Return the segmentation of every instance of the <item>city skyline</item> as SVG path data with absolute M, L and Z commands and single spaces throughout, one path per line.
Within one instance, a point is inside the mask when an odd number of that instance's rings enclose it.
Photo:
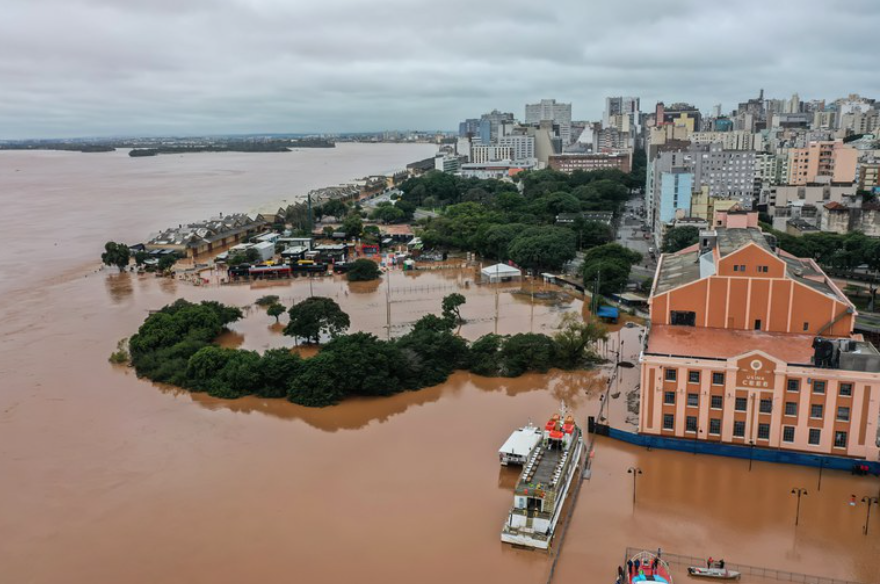
M 880 6 L 869 2 L 850 2 L 830 12 L 804 11 L 801 4 L 742 1 L 720 7 L 696 2 L 655 3 L 638 1 L 625 16 L 613 6 L 565 1 L 542 7 L 529 2 L 465 4 L 456 0 L 442 5 L 384 0 L 367 4 L 341 0 L 310 6 L 291 6 L 271 0 L 248 2 L 160 2 L 121 8 L 103 0 L 84 0 L 74 5 L 51 0 L 33 4 L 12 0 L 0 25 L 0 85 L 5 89 L 0 108 L 0 139 L 54 138 L 121 135 L 183 135 L 269 133 L 327 133 L 456 128 L 459 121 L 497 108 L 524 118 L 524 105 L 549 98 L 572 105 L 572 119 L 600 121 L 607 96 L 639 96 L 646 112 L 658 101 L 692 103 L 706 113 L 719 102 L 727 112 L 764 89 L 767 97 L 833 100 L 855 92 L 871 97 L 880 94 L 880 81 L 868 74 L 873 61 L 863 42 L 880 23 Z

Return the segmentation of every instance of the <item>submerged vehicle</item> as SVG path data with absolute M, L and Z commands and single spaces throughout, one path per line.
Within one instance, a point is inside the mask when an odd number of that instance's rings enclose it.
M 579 470 L 584 447 L 582 432 L 575 422 L 573 416 L 567 414 L 563 405 L 560 413 L 553 415 L 540 433 L 540 441 L 533 449 L 526 461 L 514 491 L 514 502 L 501 533 L 501 540 L 506 543 L 542 549 L 548 549 L 575 475 Z

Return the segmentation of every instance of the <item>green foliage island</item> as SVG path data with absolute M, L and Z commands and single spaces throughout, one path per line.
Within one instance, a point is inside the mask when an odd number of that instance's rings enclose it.
M 382 340 L 367 332 L 343 333 L 349 328 L 349 318 L 330 298 L 312 297 L 295 305 L 288 311 L 292 319 L 284 334 L 312 340 L 330 337 L 316 356 L 305 359 L 285 348 L 258 352 L 218 347 L 214 342 L 227 326 L 243 317 L 240 309 L 209 301 L 197 304 L 181 299 L 150 315 L 129 342 L 130 360 L 139 376 L 221 398 L 233 399 L 246 395 L 285 399 L 304 406 L 321 407 L 334 404 L 350 396 L 384 396 L 443 383 L 456 369 L 487 376 L 517 376 L 529 371 L 545 372 L 552 368 L 574 368 L 599 360 L 593 349 L 597 340 L 606 336 L 603 326 L 584 322 L 574 314 L 565 318 L 556 336 L 528 333 L 507 336 L 487 335 L 470 344 L 453 332 L 464 302 L 455 297 L 444 301 L 444 318 L 431 314 L 422 317 L 408 334 L 394 340 Z

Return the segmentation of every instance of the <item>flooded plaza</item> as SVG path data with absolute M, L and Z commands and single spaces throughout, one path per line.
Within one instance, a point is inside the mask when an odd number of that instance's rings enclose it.
M 512 583 L 545 583 L 552 556 L 502 545 L 498 536 L 511 503 L 518 470 L 499 468 L 497 450 L 512 430 L 532 420 L 539 424 L 564 401 L 581 424 L 597 412 L 609 370 L 562 372 L 495 380 L 458 372 L 440 386 L 378 399 L 353 399 L 318 410 L 253 396 L 229 402 L 139 380 L 131 369 L 106 362 L 119 340 L 135 332 L 148 313 L 180 297 L 248 306 L 264 294 L 276 294 L 286 306 L 312 294 L 333 297 L 352 318 L 352 328 L 386 337 L 389 303 L 392 335 L 399 335 L 424 313 L 439 312 L 442 296 L 456 291 L 465 295 L 463 336 L 472 340 L 485 333 L 552 332 L 564 312 L 585 310 L 579 297 L 538 283 L 537 290 L 561 292 L 554 300 L 536 299 L 516 286 L 477 286 L 471 269 L 392 273 L 381 282 L 350 284 L 339 278 L 200 287 L 173 280 L 96 269 L 104 240 L 144 238 L 151 228 L 198 218 L 213 206 L 208 188 L 186 218 L 151 206 L 141 217 L 122 204 L 103 209 L 101 197 L 88 203 L 104 211 L 80 224 L 87 211 L 60 197 L 45 232 L 32 214 L 3 231 L 0 321 L 0 567 L 0 581 L 37 583 L 160 582 L 337 582 L 436 583 L 490 581 Z M 878 480 L 829 471 L 814 469 L 640 448 L 597 437 L 591 479 L 583 484 L 553 582 L 612 582 L 627 547 L 637 547 L 869 583 L 880 581 L 876 565 L 880 552 L 880 512 L 872 517 L 868 536 L 864 535 L 865 505 L 849 506 L 850 495 L 877 495 Z M 294 344 L 262 309 L 253 308 L 220 341 L 225 345 L 257 350 Z M 0 197 L 19 216 L 32 206 L 48 214 L 36 187 L 23 197 L 5 156 L 0 156 Z M 626 395 L 638 382 L 638 368 L 620 368 L 619 386 L 612 387 L 609 418 L 616 425 L 627 425 Z M 604 351 L 611 358 L 622 340 L 624 362 L 637 363 L 640 327 L 614 330 Z M 792 488 L 807 488 L 797 529 Z M 21 241 L 32 233 L 41 256 L 27 256 Z M 223 208 L 248 208 L 226 190 Z M 54 178 L 58 192 L 87 186 L 64 186 L 64 174 Z M 634 506 L 631 467 L 640 467 Z M 110 193 L 112 186 L 96 182 L 95 192 Z M 680 571 L 675 582 L 689 581 Z

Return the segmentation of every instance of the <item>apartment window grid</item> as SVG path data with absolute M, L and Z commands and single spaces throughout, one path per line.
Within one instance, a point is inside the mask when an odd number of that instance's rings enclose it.
M 735 400 L 735 411 L 743 412 L 747 411 L 747 398 L 743 397 L 737 397 Z
M 760 413 L 767 414 L 772 413 L 772 399 L 761 399 L 759 407 L 760 407 Z
M 800 379 L 789 379 L 787 382 L 787 391 L 792 392 L 800 392 Z
M 797 409 L 798 405 L 797 402 L 785 402 L 785 416 L 797 416 Z
M 811 445 L 819 445 L 821 441 L 821 429 L 815 428 L 810 428 L 809 431 L 808 443 Z
M 758 424 L 758 429 L 757 438 L 760 440 L 769 440 L 770 436 L 770 425 L 765 423 L 760 423 L 762 424 Z
M 712 385 L 725 385 L 725 374 L 720 372 L 712 372 Z
M 699 407 L 699 394 L 695 393 L 687 393 L 687 407 Z
M 700 383 L 700 372 L 698 371 L 689 371 L 688 374 L 688 382 L 696 384 Z
M 784 426 L 783 429 L 782 441 L 788 443 L 794 442 L 795 436 L 795 426 Z
M 677 370 L 673 368 L 666 368 L 665 371 L 665 380 L 668 381 L 676 381 L 677 379 Z
M 712 395 L 710 405 L 711 409 L 719 410 L 723 408 L 723 396 L 719 395 Z
M 664 392 L 664 404 L 667 405 L 674 405 L 675 403 L 675 392 L 673 391 L 668 391 Z
M 819 380 L 813 380 L 813 394 L 824 394 L 826 387 L 826 382 Z
M 709 435 L 720 435 L 721 431 L 721 419 L 713 418 L 709 420 Z
M 734 421 L 733 430 L 733 437 L 743 438 L 745 435 L 745 421 Z
M 697 416 L 686 416 L 686 432 L 691 433 L 697 433 Z
M 663 430 L 674 430 L 674 414 L 664 414 L 663 419 Z
M 837 421 L 850 421 L 850 408 L 845 406 L 839 406 L 837 409 Z
M 834 448 L 846 448 L 848 435 L 846 431 L 836 431 L 834 438 Z
M 852 383 L 840 383 L 839 388 L 839 395 L 843 397 L 852 397 Z

